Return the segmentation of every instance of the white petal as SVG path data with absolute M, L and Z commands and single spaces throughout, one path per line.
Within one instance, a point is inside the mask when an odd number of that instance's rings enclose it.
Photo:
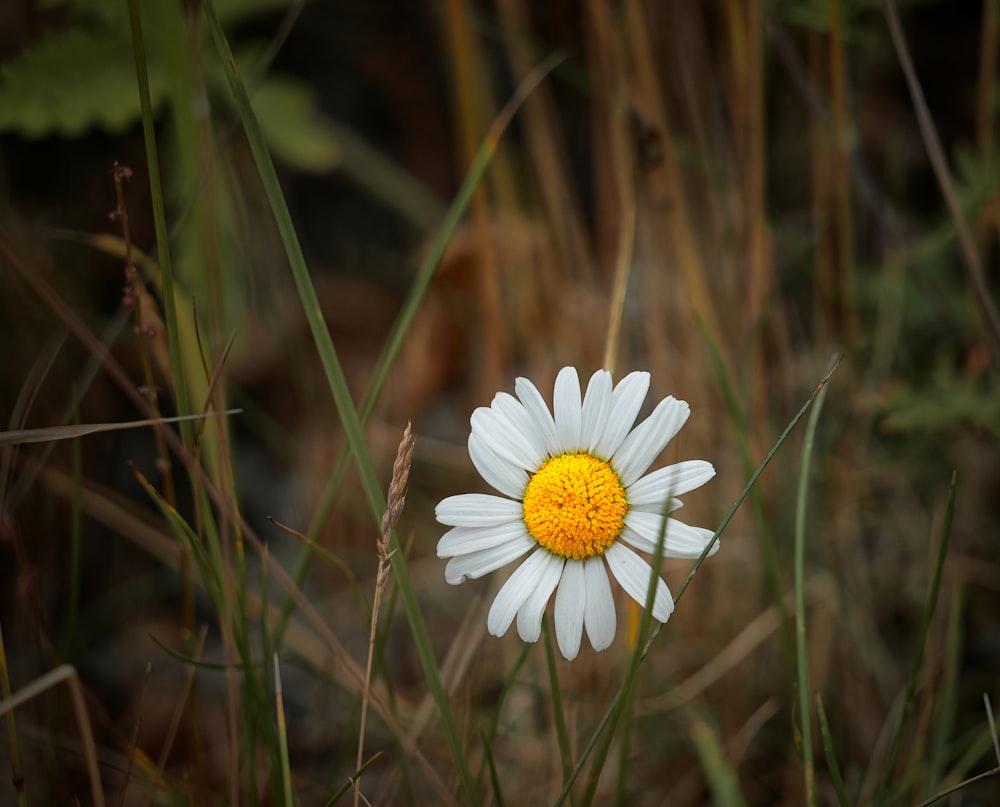
M 645 475 L 630 486 L 627 491 L 629 506 L 659 505 L 661 509 L 668 495 L 675 498 L 701 486 L 715 476 L 715 470 L 711 463 L 701 460 L 689 460 L 664 467 Z
M 484 480 L 496 490 L 514 499 L 522 500 L 529 478 L 527 472 L 522 468 L 491 450 L 487 445 L 480 433 L 474 430 L 470 434 L 468 445 L 470 457 L 477 470 Z
M 444 534 L 439 541 L 437 547 L 437 554 L 439 558 L 443 558 L 472 553 L 488 549 L 519 538 L 528 534 L 524 522 L 520 521 L 496 526 L 482 527 L 454 527 Z
M 646 396 L 650 381 L 650 374 L 646 372 L 633 372 L 620 381 L 612 392 L 611 408 L 604 434 L 593 449 L 598 456 L 607 459 L 614 455 L 631 428 Z
M 457 556 L 447 562 L 445 572 L 446 581 L 452 585 L 460 584 L 469 578 L 476 579 L 506 565 L 537 546 L 534 540 L 525 535 L 497 546 L 477 552 Z
M 655 504 L 649 503 L 634 504 L 629 501 L 629 509 L 632 511 L 640 511 L 652 513 L 659 515 L 663 515 L 663 500 Z M 671 498 L 669 504 L 670 508 L 668 512 L 672 513 L 684 507 L 682 500 L 675 498 Z
M 544 400 L 538 390 L 528 379 L 520 377 L 515 380 L 515 390 L 526 411 L 542 435 L 546 449 L 550 455 L 556 455 L 560 453 L 557 432 L 553 418 Z
M 625 527 L 620 537 L 634 548 L 649 554 L 655 553 L 661 527 L 664 521 L 662 515 L 658 513 L 630 510 L 625 516 Z M 671 537 L 668 531 L 664 537 L 664 556 L 666 556 L 666 547 Z
M 670 396 L 659 403 L 650 416 L 636 427 L 625 439 L 618 451 L 614 454 L 612 463 L 622 482 L 627 487 L 631 486 L 646 470 L 652 462 L 685 423 L 690 413 L 687 402 L 677 400 Z
M 554 619 L 557 642 L 563 656 L 568 660 L 572 660 L 577 656 L 581 642 L 587 596 L 585 572 L 585 564 L 579 561 L 571 560 L 566 563 L 556 594 L 554 610 Z
M 451 526 L 468 526 L 472 527 L 500 525 L 509 522 L 523 519 L 523 507 L 521 502 L 486 494 L 462 494 L 448 497 L 438 503 L 435 509 L 436 518 L 439 523 Z
M 584 607 L 584 622 L 587 634 L 593 648 L 599 652 L 612 644 L 616 631 L 616 611 L 606 568 L 601 556 L 595 556 L 584 562 L 584 571 L 586 594 L 586 601 Z
M 713 535 L 712 531 L 691 526 L 671 518 L 667 520 L 664 542 L 663 556 L 677 558 L 698 558 Z M 631 510 L 626 516 L 622 539 L 635 548 L 650 554 L 654 554 L 663 520 L 661 514 Z M 711 555 L 718 551 L 718 541 L 713 547 Z
M 534 419 L 518 399 L 507 393 L 497 393 L 490 407 L 513 429 L 521 436 L 521 441 L 530 451 L 530 459 L 532 464 L 528 470 L 533 471 L 537 469 L 547 457 L 547 451 L 541 429 L 537 426 Z
M 472 431 L 476 433 L 491 451 L 527 470 L 534 471 L 538 466 L 535 455 L 536 451 L 525 435 L 511 424 L 510 420 L 494 409 L 485 407 L 478 407 L 471 416 Z
M 534 642 L 538 640 L 541 630 L 541 621 L 547 603 L 553 591 L 559 583 L 566 559 L 545 551 L 546 557 L 541 577 L 517 613 L 517 622 L 518 632 L 522 640 L 529 642 Z
M 604 554 L 612 573 L 623 588 L 641 606 L 645 607 L 650 576 L 653 572 L 649 564 L 621 542 L 616 542 L 608 547 Z M 663 579 L 657 578 L 652 613 L 653 618 L 661 622 L 666 622 L 674 608 L 672 597 Z
M 594 373 L 589 382 L 582 404 L 582 417 L 581 438 L 582 446 L 589 451 L 593 451 L 606 430 L 608 418 L 611 410 L 612 388 L 611 374 L 604 370 L 599 370 Z
M 487 623 L 489 632 L 495 636 L 504 636 L 518 611 L 537 586 L 545 571 L 550 553 L 540 549 L 527 558 L 511 575 L 498 592 L 488 614 Z
M 559 453 L 578 451 L 583 447 L 581 443 L 582 406 L 578 374 L 574 367 L 567 366 L 561 369 L 556 379 L 554 391 L 553 406 L 554 417 L 559 443 Z

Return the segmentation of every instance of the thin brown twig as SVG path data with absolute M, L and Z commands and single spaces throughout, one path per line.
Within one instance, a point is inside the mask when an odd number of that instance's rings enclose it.
M 945 154 L 927 105 L 903 32 L 894 0 L 885 0 L 885 13 L 889 29 L 909 90 L 926 150 L 954 226 L 976 302 L 984 337 L 992 356 L 995 369 L 1000 360 L 1000 318 L 994 305 L 986 282 L 980 257 L 959 204 Z
M 120 222 L 125 249 L 125 285 L 123 304 L 132 308 L 139 356 L 145 388 L 144 393 L 156 418 L 160 414 L 150 358 L 150 347 L 147 340 L 155 334 L 152 324 L 145 321 L 143 306 L 149 303 L 149 298 L 133 261 L 129 219 L 124 194 L 124 183 L 132 177 L 132 170 L 116 161 L 113 166 L 113 177 L 117 206 L 110 216 L 111 220 Z M 171 469 L 170 455 L 160 427 L 154 426 L 153 430 L 157 451 L 162 467 L 162 479 L 165 497 L 171 505 L 176 505 L 176 500 Z
M 98 766 L 97 753 L 85 700 L 84 692 L 75 668 L 68 664 L 63 664 L 37 678 L 0 702 L 0 716 L 20 706 L 61 683 L 65 683 L 69 689 L 71 701 L 76 717 L 91 789 L 92 803 L 98 807 L 104 807 L 105 803 Z
M 402 513 L 415 442 L 410 423 L 408 421 L 398 448 L 387 498 L 387 507 L 381 522 L 380 538 L 375 545 L 379 560 L 376 577 L 370 627 L 368 656 L 362 698 L 356 770 L 361 770 L 363 762 L 364 742 L 377 626 L 381 603 L 389 578 L 391 554 L 389 548 L 392 533 Z M 358 807 L 361 796 L 359 774 L 354 780 L 354 807 Z
M 142 725 L 143 709 L 152 667 L 151 662 L 147 662 L 144 672 L 143 680 L 137 706 L 137 716 L 130 741 L 126 767 L 120 784 L 117 805 L 121 807 L 125 804 L 126 795 L 131 778 L 136 755 L 139 750 L 138 745 L 139 736 Z

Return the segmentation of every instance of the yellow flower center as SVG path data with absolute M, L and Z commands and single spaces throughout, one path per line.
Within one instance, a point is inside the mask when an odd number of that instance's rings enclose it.
M 523 498 L 524 519 L 531 534 L 542 547 L 562 557 L 579 560 L 599 555 L 619 537 L 628 508 L 623 485 L 608 463 L 585 453 L 570 453 L 548 459 L 530 479 Z

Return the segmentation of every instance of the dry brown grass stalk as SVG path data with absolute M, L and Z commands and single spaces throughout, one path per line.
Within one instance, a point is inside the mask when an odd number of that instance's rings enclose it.
M 92 803 L 98 807 L 103 807 L 105 803 L 98 765 L 96 746 L 94 740 L 82 685 L 75 669 L 72 665 L 64 664 L 42 675 L 0 703 L 0 716 L 28 702 L 54 686 L 64 682 L 68 687 L 80 734 L 84 758 L 91 787 Z
M 372 669 L 378 620 L 382 599 L 388 584 L 391 554 L 389 550 L 391 535 L 403 511 L 406 489 L 410 471 L 415 441 L 410 423 L 408 421 L 394 461 L 392 476 L 388 492 L 387 505 L 381 524 L 381 532 L 376 548 L 379 560 L 375 584 L 370 627 L 368 654 L 362 698 L 356 770 L 360 770 L 363 764 L 364 743 L 368 706 L 370 697 Z M 358 807 L 361 797 L 360 776 L 354 780 L 354 806 Z

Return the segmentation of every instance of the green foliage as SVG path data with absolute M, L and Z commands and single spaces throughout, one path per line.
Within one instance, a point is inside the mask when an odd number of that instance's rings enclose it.
M 338 163 L 339 149 L 329 129 L 318 116 L 315 92 L 304 83 L 286 77 L 274 77 L 262 82 L 253 97 L 253 107 L 272 152 L 281 161 L 304 172 L 320 172 L 332 169 Z
M 0 131 L 14 131 L 29 139 L 58 135 L 73 138 L 95 128 L 112 133 L 121 132 L 139 120 L 140 110 L 127 27 L 117 31 L 101 28 L 69 28 L 50 33 L 12 62 L 0 66 Z M 150 89 L 154 106 L 160 106 L 165 96 L 166 82 L 161 68 L 150 64 Z
M 28 139 L 56 136 L 75 138 L 95 129 L 117 135 L 139 122 L 141 110 L 136 84 L 126 5 L 118 0 L 75 0 L 68 10 L 66 27 L 51 30 L 23 50 L 16 58 L 0 66 L 0 132 L 14 132 Z M 329 171 L 337 161 L 337 144 L 331 129 L 320 118 L 315 93 L 303 83 L 290 77 L 267 77 L 257 85 L 253 102 L 272 150 L 283 162 L 303 172 Z M 161 114 L 169 94 L 168 61 L 158 45 L 156 21 L 163 9 L 150 2 L 142 3 L 147 36 L 150 100 L 156 113 Z M 229 0 L 219 6 L 220 19 L 228 26 L 287 5 L 289 0 Z M 206 67 L 210 95 L 228 105 L 225 79 L 216 62 Z M 242 65 L 255 58 L 261 49 L 247 49 L 239 60 Z
M 902 385 L 895 387 L 882 407 L 885 427 L 893 431 L 910 433 L 919 432 L 930 434 L 944 432 L 962 424 L 971 425 L 1000 436 L 1000 398 L 984 379 L 957 372 L 950 364 L 942 363 L 935 371 L 928 385 Z

